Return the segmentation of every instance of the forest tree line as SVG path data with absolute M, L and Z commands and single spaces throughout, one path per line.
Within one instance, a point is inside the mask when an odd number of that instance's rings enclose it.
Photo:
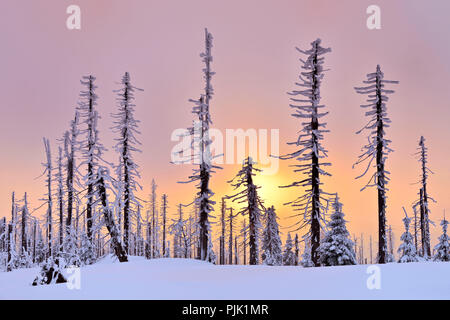
M 41 179 L 46 191 L 38 208 L 30 209 L 26 193 L 22 196 L 12 192 L 10 218 L 0 218 L 0 263 L 5 270 L 52 263 L 81 266 L 91 264 L 108 254 L 114 254 L 120 262 L 127 262 L 129 256 L 142 256 L 146 258 L 194 258 L 219 264 L 330 266 L 365 263 L 363 235 L 358 243 L 347 230 L 345 217 L 338 193 L 325 191 L 321 178 L 332 175 L 326 170 L 331 166 L 323 142 L 328 131 L 324 120 L 328 113 L 321 101 L 321 84 L 325 76 L 324 61 L 331 49 L 322 47 L 320 39 L 314 40 L 308 50 L 297 49 L 301 55 L 301 69 L 295 90 L 289 92 L 292 115 L 299 123 L 299 134 L 289 144 L 294 151 L 278 158 L 288 161 L 293 168 L 294 182 L 280 188 L 297 188 L 299 196 L 288 203 L 297 220 L 283 245 L 276 207 L 264 204 L 271 199 L 261 199 L 255 179 L 261 171 L 251 157 L 246 158 L 241 168 L 229 182 L 235 193 L 222 196 L 220 204 L 213 201 L 214 193 L 209 187 L 215 171 L 222 168 L 212 164 L 211 143 L 209 128 L 212 123 L 211 104 L 214 92 L 212 85 L 212 35 L 205 28 L 205 51 L 200 54 L 203 64 L 204 88 L 198 99 L 189 100 L 192 104 L 193 124 L 187 131 L 194 138 L 191 147 L 195 158 L 193 172 L 183 183 L 194 183 L 197 190 L 191 203 L 183 204 L 169 198 L 167 194 L 158 195 L 156 182 L 152 180 L 150 197 L 145 200 L 138 197 L 141 186 L 140 168 L 135 161 L 135 154 L 140 151 L 139 120 L 135 119 L 135 95 L 142 90 L 134 86 L 128 71 L 123 75 L 119 88 L 114 91 L 118 110 L 112 115 L 117 163 L 110 163 L 103 158 L 106 149 L 102 144 L 98 124 L 101 118 L 97 107 L 96 78 L 91 75 L 82 77 L 78 104 L 67 129 L 57 141 L 55 150 L 47 137 L 43 139 L 44 153 Z M 368 123 L 357 133 L 367 133 L 367 142 L 355 163 L 365 165 L 359 177 L 369 179 L 360 189 L 374 188 L 376 192 L 378 227 L 378 241 L 370 240 L 370 263 L 394 262 L 393 232 L 387 221 L 389 171 L 385 168 L 388 156 L 392 151 L 386 130 L 391 124 L 388 114 L 388 96 L 395 93 L 390 87 L 399 82 L 386 79 L 378 64 L 375 71 L 368 74 L 361 87 L 355 87 L 357 93 L 367 96 L 367 103 L 362 105 Z M 398 251 L 398 263 L 425 260 L 450 261 L 450 251 L 445 217 L 441 220 L 442 232 L 437 245 L 432 251 L 430 237 L 430 218 L 428 181 L 431 171 L 428 167 L 428 151 L 425 138 L 420 136 L 417 155 L 420 166 L 418 198 L 411 205 L 411 218 L 404 207 L 404 231 Z M 217 223 L 217 234 L 213 232 L 211 223 Z M 376 247 L 376 256 L 372 258 L 372 246 Z M 45 214 L 37 215 L 38 210 L 45 210 Z M 214 216 L 215 206 L 219 208 Z

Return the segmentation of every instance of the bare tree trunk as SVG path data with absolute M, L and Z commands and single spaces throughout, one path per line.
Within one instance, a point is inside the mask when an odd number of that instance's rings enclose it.
M 377 106 L 377 146 L 376 153 L 377 175 L 378 206 L 379 237 L 378 263 L 386 263 L 386 253 L 387 249 L 386 244 L 386 206 L 385 183 L 385 171 L 383 155 L 384 144 L 383 141 L 384 137 L 383 112 L 382 105 L 381 80 L 377 76 L 376 85 L 376 96 L 378 97 Z
M 229 258 L 229 264 L 233 264 L 233 208 L 229 208 L 230 212 L 229 219 L 229 246 L 228 250 Z
M 25 191 L 24 198 L 24 206 L 22 210 L 22 228 L 21 243 L 22 241 L 21 247 L 21 251 L 22 255 L 26 253 L 28 251 L 27 242 L 27 194 Z
M 166 253 L 166 224 L 167 206 L 167 195 L 163 194 L 162 199 L 163 204 L 162 205 L 162 222 L 163 226 L 162 235 L 162 249 L 163 257 L 165 257 Z
M 220 251 L 219 255 L 220 255 L 219 263 L 222 265 L 226 264 L 225 263 L 225 213 L 226 209 L 225 198 L 222 198 L 221 217 L 221 229 L 220 246 Z
M 99 198 L 100 196 L 106 226 L 111 237 L 112 244 L 117 257 L 120 262 L 126 262 L 128 261 L 127 257 L 127 253 L 120 240 L 118 231 L 112 216 L 112 214 L 108 206 L 106 190 L 103 177 L 100 177 L 98 184 Z
M 8 250 L 7 259 L 7 266 L 6 271 L 8 272 L 12 271 L 11 261 L 12 259 L 12 249 L 13 243 L 12 244 L 13 232 L 12 230 L 13 228 L 12 224 L 8 224 L 8 229 L 7 246 Z

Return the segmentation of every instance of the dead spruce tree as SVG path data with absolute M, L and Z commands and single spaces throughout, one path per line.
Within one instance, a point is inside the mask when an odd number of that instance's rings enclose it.
M 75 176 L 76 170 L 75 153 L 78 148 L 77 138 L 78 132 L 78 112 L 76 112 L 74 118 L 71 122 L 70 131 L 66 131 L 64 139 L 64 150 L 66 161 L 66 179 L 67 201 L 66 233 L 65 248 L 64 250 L 71 258 L 75 253 L 76 246 L 75 231 L 72 224 L 73 220 L 73 212 L 76 192 L 75 185 L 76 178 Z
M 430 231 L 429 226 L 430 222 L 429 217 L 430 210 L 429 209 L 429 200 L 434 201 L 429 195 L 427 190 L 428 180 L 428 175 L 434 173 L 427 167 L 428 161 L 428 149 L 425 144 L 425 138 L 421 135 L 419 142 L 419 146 L 416 155 L 418 159 L 421 166 L 421 170 L 420 183 L 421 187 L 419 191 L 419 200 L 413 204 L 414 208 L 419 207 L 420 216 L 419 220 L 419 224 L 421 239 L 421 249 L 422 247 L 421 255 L 427 259 L 432 257 L 431 256 Z
M 46 162 L 41 164 L 44 166 L 44 170 L 43 175 L 46 175 L 47 195 L 46 193 L 47 198 L 46 201 L 47 201 L 46 224 L 48 246 L 46 256 L 48 258 L 52 256 L 52 210 L 53 206 L 52 197 L 52 178 L 53 180 L 52 171 L 52 161 L 50 143 L 48 139 L 44 138 L 43 139 L 46 157 Z M 14 201 L 14 192 L 13 194 L 13 203 Z M 14 202 L 13 204 L 13 213 L 14 211 Z
M 139 133 L 138 128 L 139 121 L 135 119 L 134 114 L 135 110 L 134 97 L 135 90 L 143 91 L 131 85 L 130 76 L 127 71 L 122 78 L 121 82 L 122 88 L 113 91 L 117 94 L 116 103 L 117 101 L 118 112 L 112 115 L 114 119 L 113 131 L 120 136 L 114 140 L 117 142 L 114 149 L 120 154 L 120 161 L 116 168 L 116 174 L 123 178 L 119 183 L 123 193 L 123 240 L 127 253 L 129 248 L 130 224 L 130 217 L 132 210 L 132 206 L 137 207 L 139 204 L 134 195 L 134 192 L 141 188 L 137 181 L 140 176 L 138 172 L 138 166 L 134 160 L 133 153 L 140 152 L 137 146 L 141 144 L 136 137 Z
M 166 194 L 163 194 L 161 200 L 161 209 L 162 229 L 162 257 L 166 257 L 166 228 L 167 216 L 168 202 L 167 198 L 168 198 Z
M 234 240 L 233 232 L 234 222 L 233 222 L 235 215 L 233 215 L 233 208 L 229 208 L 229 214 L 228 218 L 229 228 L 228 236 L 229 234 L 228 257 L 228 264 L 232 265 L 233 263 L 233 238 Z
M 386 84 L 397 84 L 398 81 L 384 80 L 384 74 L 378 64 L 375 72 L 367 74 L 367 79 L 362 82 L 368 86 L 362 87 L 355 87 L 356 92 L 364 95 L 368 95 L 367 104 L 360 106 L 364 109 L 370 109 L 364 114 L 370 118 L 368 122 L 357 134 L 365 131 L 369 132 L 368 143 L 362 148 L 362 152 L 354 166 L 367 161 L 367 167 L 357 179 L 365 176 L 372 166 L 376 168 L 375 172 L 370 176 L 369 180 L 361 190 L 362 191 L 368 187 L 376 187 L 378 195 L 378 246 L 378 263 L 387 263 L 387 253 L 386 228 L 386 200 L 387 184 L 389 180 L 389 173 L 385 167 L 387 155 L 394 150 L 389 148 L 390 140 L 385 138 L 385 129 L 389 127 L 391 122 L 388 117 L 386 104 L 388 100 L 388 94 L 394 93 L 394 90 L 385 89 Z
M 261 226 L 261 211 L 265 211 L 263 205 L 257 193 L 258 186 L 254 185 L 253 178 L 257 172 L 261 172 L 261 170 L 255 167 L 251 157 L 247 157 L 244 161 L 242 168 L 232 180 L 228 181 L 236 191 L 237 190 L 242 187 L 243 189 L 235 194 L 227 197 L 229 199 L 239 204 L 243 203 L 247 204 L 237 213 L 244 216 L 248 214 L 249 220 L 248 226 L 249 230 L 249 245 L 250 249 L 249 264 L 254 265 L 258 264 L 259 256 L 259 237 Z
M 97 187 L 96 195 L 101 205 L 101 210 L 104 218 L 105 224 L 110 235 L 113 248 L 116 256 L 120 262 L 128 262 L 127 253 L 122 242 L 116 225 L 113 217 L 112 210 L 109 205 L 106 191 L 107 187 L 107 183 L 111 183 L 111 178 L 107 169 L 107 168 L 100 166 L 98 172 L 95 183 L 96 189 Z
M 205 52 L 201 53 L 202 60 L 205 64 L 205 68 L 203 69 L 205 84 L 204 94 L 202 94 L 199 100 L 190 100 L 194 105 L 192 111 L 197 117 L 192 127 L 188 128 L 188 134 L 192 137 L 192 141 L 189 147 L 193 152 L 193 156 L 186 160 L 199 164 L 199 168 L 194 170 L 194 172 L 185 183 L 198 182 L 198 190 L 195 202 L 199 209 L 198 232 L 199 239 L 198 256 L 199 260 L 206 260 L 212 262 L 215 255 L 212 251 L 210 218 L 214 218 L 211 214 L 214 210 L 213 206 L 215 203 L 211 198 L 214 194 L 209 187 L 210 179 L 214 169 L 219 169 L 220 167 L 212 165 L 211 161 L 212 159 L 210 147 L 212 141 L 209 135 L 210 124 L 212 124 L 210 113 L 210 103 L 213 93 L 213 88 L 211 84 L 211 80 L 214 73 L 211 69 L 212 56 L 211 53 L 213 36 L 205 28 Z
M 300 149 L 279 158 L 284 160 L 295 159 L 301 164 L 294 165 L 296 171 L 307 177 L 282 188 L 297 187 L 306 188 L 306 192 L 293 201 L 286 203 L 286 205 L 291 205 L 298 214 L 304 218 L 297 224 L 299 229 L 309 226 L 307 233 L 311 241 L 311 258 L 315 266 L 319 266 L 318 250 L 320 243 L 320 229 L 325 220 L 325 208 L 320 200 L 327 201 L 323 196 L 327 194 L 321 188 L 322 183 L 320 179 L 321 176 L 331 176 L 323 168 L 332 164 L 323 161 L 327 156 L 327 150 L 322 146 L 323 134 L 329 131 L 325 129 L 326 124 L 319 121 L 329 112 L 320 112 L 325 106 L 320 104 L 321 97 L 320 92 L 321 83 L 324 76 L 324 55 L 332 50 L 320 46 L 322 40 L 318 39 L 311 43 L 311 49 L 304 51 L 297 48 L 300 53 L 306 55 L 306 60 L 299 59 L 303 63 L 299 78 L 300 82 L 295 83 L 300 88 L 289 93 L 292 97 L 290 106 L 295 112 L 291 115 L 305 121 L 301 123 L 303 127 L 296 141 L 287 144 L 294 145 Z
M 83 76 L 80 81 L 81 85 L 85 87 L 85 90 L 81 90 L 77 108 L 80 118 L 80 123 L 84 127 L 80 129 L 79 133 L 85 137 L 80 142 L 80 146 L 82 153 L 82 161 L 80 165 L 87 165 L 87 173 L 84 177 L 84 180 L 87 185 L 87 192 L 86 197 L 87 201 L 85 210 L 86 214 L 86 231 L 85 248 L 91 248 L 93 244 L 93 218 L 95 186 L 96 173 L 98 169 L 99 162 L 104 161 L 100 158 L 105 150 L 99 139 L 99 133 L 97 128 L 98 120 L 101 118 L 95 108 L 98 97 L 94 91 L 98 88 L 94 83 L 96 79 L 93 75 Z
M 57 167 L 57 171 L 55 174 L 55 178 L 57 185 L 57 195 L 56 193 L 59 216 L 59 228 L 58 249 L 58 256 L 63 252 L 64 232 L 64 189 L 63 178 L 64 180 L 63 173 L 63 162 L 62 149 L 60 146 L 58 149 Z
M 221 225 L 221 233 L 219 243 L 220 243 L 219 258 L 219 264 L 224 266 L 225 262 L 225 230 L 226 232 L 225 217 L 226 209 L 225 197 L 222 198 L 221 207 L 221 217 L 220 221 Z

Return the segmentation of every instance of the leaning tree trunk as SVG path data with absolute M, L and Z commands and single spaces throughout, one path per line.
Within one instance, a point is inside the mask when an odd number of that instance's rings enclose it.
M 103 177 L 101 177 L 98 182 L 98 189 L 99 195 L 103 209 L 105 224 L 110 235 L 115 254 L 120 262 L 126 262 L 128 261 L 127 257 L 127 253 L 120 240 L 120 236 L 114 221 L 111 211 L 108 207 L 106 191 L 105 185 Z

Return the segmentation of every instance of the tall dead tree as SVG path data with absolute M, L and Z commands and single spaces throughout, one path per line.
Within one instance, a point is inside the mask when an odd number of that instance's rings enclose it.
M 79 83 L 86 88 L 81 91 L 77 109 L 80 119 L 80 124 L 85 126 L 79 130 L 80 135 L 85 135 L 85 139 L 79 142 L 81 143 L 80 147 L 82 151 L 83 161 L 80 165 L 87 165 L 87 173 L 84 178 L 87 185 L 86 203 L 86 228 L 87 240 L 93 245 L 93 225 L 94 197 L 95 191 L 94 186 L 96 179 L 96 172 L 98 169 L 98 162 L 101 161 L 101 156 L 105 149 L 100 142 L 99 137 L 99 133 L 97 127 L 100 117 L 95 109 L 98 97 L 94 91 L 98 88 L 94 83 L 96 79 L 93 75 L 83 76 Z
M 303 219 L 297 224 L 299 229 L 309 226 L 307 234 L 311 242 L 311 258 L 315 266 L 319 266 L 318 250 L 320 243 L 320 234 L 321 226 L 325 221 L 325 208 L 321 202 L 325 193 L 321 188 L 322 183 L 319 177 L 331 175 L 322 168 L 332 164 L 323 161 L 327 156 L 327 152 L 322 145 L 323 133 L 329 132 L 325 128 L 326 123 L 319 121 L 329 112 L 320 112 L 325 106 L 320 104 L 321 97 L 320 92 L 321 84 L 325 71 L 323 67 L 324 55 L 332 50 L 320 46 L 322 40 L 318 39 L 311 43 L 311 49 L 304 51 L 297 48 L 298 51 L 306 56 L 305 60 L 300 59 L 304 71 L 300 72 L 299 81 L 295 84 L 300 88 L 289 93 L 292 97 L 290 107 L 296 111 L 291 115 L 305 121 L 301 123 L 303 127 L 296 141 L 287 143 L 299 147 L 299 149 L 289 154 L 279 157 L 284 160 L 295 159 L 302 164 L 294 165 L 295 171 L 307 176 L 303 179 L 283 187 L 301 187 L 306 188 L 306 192 L 293 201 L 286 203 L 294 208 Z
M 223 196 L 221 206 L 221 232 L 220 241 L 219 264 L 224 266 L 225 262 L 225 232 L 226 228 L 225 224 L 225 220 L 226 206 L 225 199 Z
M 367 104 L 360 106 L 364 109 L 370 109 L 364 114 L 370 118 L 369 122 L 360 130 L 356 133 L 358 134 L 364 131 L 368 131 L 369 135 L 367 144 L 362 148 L 362 152 L 354 166 L 363 162 L 367 162 L 367 166 L 364 171 L 357 179 L 365 176 L 372 166 L 376 168 L 375 172 L 371 175 L 368 182 L 361 190 L 362 191 L 368 187 L 376 187 L 378 198 L 378 263 L 387 263 L 387 253 L 386 228 L 386 200 L 387 184 L 389 180 L 389 173 L 385 167 L 387 155 L 394 150 L 389 148 L 390 140 L 385 138 L 385 129 L 389 127 L 391 122 L 388 117 L 386 104 L 388 101 L 388 94 L 394 93 L 394 90 L 385 89 L 386 84 L 398 84 L 398 81 L 384 80 L 384 74 L 378 64 L 375 72 L 367 74 L 367 80 L 362 82 L 368 86 L 362 87 L 355 87 L 356 92 L 364 95 L 368 95 Z
M 21 230 L 21 254 L 24 255 L 29 252 L 28 251 L 28 214 L 29 216 L 28 209 L 28 205 L 27 194 L 25 191 L 24 198 L 24 204 L 22 209 Z
M 121 161 L 116 168 L 117 175 L 124 179 L 119 183 L 123 193 L 123 213 L 124 221 L 123 242 L 128 253 L 128 247 L 130 228 L 130 215 L 132 211 L 132 206 L 138 206 L 139 204 L 135 198 L 134 193 L 140 186 L 137 181 L 140 176 L 138 170 L 138 166 L 134 160 L 133 153 L 141 151 L 137 148 L 141 144 L 137 138 L 139 133 L 138 128 L 139 121 L 134 118 L 135 106 L 133 102 L 135 98 L 134 93 L 136 90 L 141 91 L 143 90 L 135 87 L 131 84 L 129 72 L 126 72 L 122 78 L 121 84 L 122 88 L 114 91 L 117 95 L 116 101 L 117 101 L 118 112 L 113 114 L 114 122 L 113 131 L 119 134 L 119 138 L 116 138 L 117 143 L 114 149 L 119 153 Z
M 53 208 L 52 195 L 52 159 L 51 154 L 50 143 L 48 139 L 44 138 L 43 139 L 46 157 L 46 162 L 42 164 L 45 168 L 43 174 L 46 174 L 47 194 L 47 201 L 46 224 L 46 232 L 48 244 L 47 258 L 52 256 L 52 212 Z
M 59 243 L 58 252 L 63 252 L 64 230 L 64 193 L 63 178 L 62 149 L 60 146 L 57 161 L 57 171 L 55 177 L 58 185 L 57 194 L 57 198 L 59 217 Z
M 65 133 L 64 147 L 66 162 L 66 178 L 67 200 L 66 234 L 67 246 L 66 251 L 72 251 L 74 244 L 74 236 L 72 227 L 75 188 L 74 187 L 75 161 L 75 153 L 77 142 L 78 128 L 77 130 L 78 120 L 78 112 L 76 112 L 74 118 L 71 122 L 71 129 Z
M 233 264 L 233 222 L 233 217 L 234 219 L 233 212 L 233 208 L 229 208 L 230 213 L 229 214 L 228 220 L 229 224 L 229 242 L 228 251 L 229 257 L 228 262 L 229 264 Z
M 168 206 L 167 199 L 167 195 L 163 193 L 162 198 L 161 212 L 162 218 L 162 256 L 165 257 L 166 255 L 166 228 L 167 212 Z
M 211 164 L 212 157 L 210 147 L 212 141 L 209 135 L 209 128 L 212 123 L 210 113 L 210 103 L 213 93 L 213 89 L 211 83 L 211 79 L 214 73 L 211 69 L 212 55 L 211 57 L 212 42 L 213 36 L 205 28 L 205 52 L 200 55 L 205 65 L 204 69 L 205 91 L 201 96 L 199 100 L 190 100 L 194 105 L 192 112 L 198 117 L 194 123 L 193 127 L 188 128 L 188 133 L 192 136 L 193 140 L 189 148 L 194 150 L 194 157 L 189 157 L 188 161 L 194 160 L 194 164 L 199 164 L 199 168 L 194 170 L 193 175 L 189 176 L 187 183 L 192 182 L 199 182 L 196 200 L 199 210 L 198 233 L 199 238 L 198 259 L 205 260 L 212 262 L 215 256 L 212 251 L 211 238 L 211 229 L 209 220 L 212 216 L 210 213 L 214 211 L 213 205 L 216 203 L 210 199 L 214 194 L 209 188 L 210 179 L 214 168 L 221 168 Z
M 422 256 L 429 258 L 431 257 L 430 230 L 429 232 L 429 199 L 433 200 L 429 195 L 427 190 L 428 180 L 428 175 L 434 173 L 427 167 L 428 161 L 428 149 L 425 144 L 425 138 L 421 135 L 419 142 L 418 152 L 416 154 L 420 163 L 421 167 L 421 175 L 420 182 L 421 186 L 419 194 L 419 200 L 418 204 L 420 209 L 420 228 L 421 232 Z

